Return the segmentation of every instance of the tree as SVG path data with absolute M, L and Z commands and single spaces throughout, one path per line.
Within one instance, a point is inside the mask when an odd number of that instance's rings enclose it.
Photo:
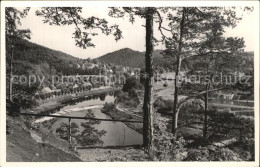
M 140 85 L 139 81 L 134 77 L 130 76 L 131 77 L 127 77 L 124 86 L 123 84 L 123 89 L 121 89 L 125 92 L 128 92 L 130 90 L 134 88 L 134 89 L 138 89 Z
M 16 45 L 15 47 L 16 40 L 22 38 L 26 39 L 30 39 L 30 33 L 31 33 L 29 29 L 19 29 L 18 26 L 21 25 L 20 19 L 26 17 L 26 16 L 30 8 L 25 8 L 25 9 L 21 11 L 15 8 L 11 7 L 6 7 L 5 10 L 5 25 L 6 45 L 6 50 L 11 50 L 11 54 L 9 58 L 9 100 L 12 101 L 12 97 L 13 93 L 12 88 L 13 66 L 13 58 L 15 50 Z
M 145 79 L 145 85 L 144 83 L 145 88 L 144 97 L 143 107 L 144 113 L 143 118 L 144 116 L 144 122 L 148 123 L 144 123 L 143 130 L 144 128 L 143 135 L 147 137 L 145 138 L 144 139 L 144 145 L 149 148 L 147 149 L 152 151 L 153 147 L 152 143 L 153 133 L 153 125 L 152 127 L 153 121 L 153 111 L 154 113 L 153 104 L 153 86 L 154 82 L 153 61 L 153 48 L 154 50 L 153 43 L 153 20 L 155 9 L 151 8 L 147 8 L 146 23 L 146 43 L 145 64 L 145 75 L 149 75 Z
M 162 39 L 165 43 L 166 48 L 163 55 L 172 57 L 174 62 L 173 64 L 175 72 L 175 82 L 173 114 L 172 133 L 177 134 L 178 122 L 178 118 L 179 110 L 183 103 L 191 99 L 207 92 L 201 92 L 197 95 L 194 95 L 185 99 L 180 100 L 178 99 L 179 91 L 179 86 L 181 81 L 180 77 L 180 72 L 183 65 L 188 58 L 201 56 L 205 56 L 211 54 L 229 54 L 238 48 L 236 48 L 231 46 L 231 41 L 222 37 L 225 27 L 235 27 L 237 22 L 242 18 L 236 16 L 236 8 L 210 7 L 182 7 L 178 8 L 168 8 L 162 12 L 167 15 L 168 21 L 169 19 L 168 28 L 160 27 Z M 206 42 L 213 44 L 214 39 L 218 41 L 214 43 L 216 44 L 220 40 L 225 42 L 226 46 L 224 47 L 219 45 L 213 46 L 209 48 L 205 47 Z M 172 35 L 169 37 L 165 35 L 165 31 L 170 33 Z M 238 39 L 233 42 L 238 42 L 242 39 Z M 163 20 L 161 18 L 161 26 Z
M 69 127 L 71 131 L 71 137 L 77 137 L 78 135 L 79 130 L 79 126 L 76 123 L 72 122 L 71 125 L 70 125 L 66 123 L 62 122 L 58 128 L 57 127 L 56 132 L 59 137 L 59 138 L 69 141 Z
M 86 122 L 82 122 L 81 125 L 83 127 L 83 131 L 79 134 L 76 137 L 76 141 L 82 145 L 84 146 L 98 144 L 103 144 L 103 140 L 102 142 L 101 137 L 107 132 L 104 130 L 100 130 L 100 131 L 93 126 L 93 125 L 100 124 L 101 121 L 97 120 L 87 120 Z M 85 117 L 88 117 L 95 118 L 95 115 L 94 115 L 92 110 L 88 110 L 88 111 Z
M 129 17 L 129 21 L 133 23 L 135 20 L 135 16 L 142 17 L 140 18 L 145 18 L 146 23 L 145 27 L 146 31 L 146 43 L 145 64 L 145 89 L 144 93 L 143 110 L 144 115 L 143 116 L 143 145 L 150 155 L 154 154 L 153 153 L 153 147 L 152 143 L 153 137 L 153 86 L 154 79 L 153 68 L 153 59 L 154 39 L 153 30 L 154 16 L 156 12 L 156 8 L 149 7 L 143 8 L 137 7 L 135 8 L 126 7 L 122 8 L 111 8 L 109 15 L 113 17 L 124 17 L 127 13 Z
M 70 25 L 74 24 L 76 28 L 75 27 L 75 32 L 73 33 L 73 37 L 75 40 L 76 46 L 86 49 L 88 47 L 95 47 L 95 44 L 91 42 L 92 38 L 91 37 L 98 35 L 98 31 L 96 30 L 100 30 L 103 34 L 107 35 L 111 35 L 111 34 L 115 37 L 115 41 L 121 39 L 122 35 L 122 33 L 118 26 L 119 25 L 115 25 L 109 26 L 107 21 L 104 19 L 98 18 L 93 16 L 86 18 L 82 17 L 81 15 L 82 11 L 82 7 L 44 7 L 36 11 L 36 15 L 44 18 L 43 22 L 45 23 L 49 23 L 49 25 L 55 25 L 59 26 L 64 25 Z
M 201 76 L 206 76 L 198 81 L 198 83 L 192 83 L 188 86 L 189 94 L 198 94 L 204 90 L 205 94 L 195 97 L 203 100 L 204 104 L 204 114 L 203 133 L 203 137 L 206 141 L 207 138 L 208 120 L 209 109 L 208 106 L 208 99 L 209 93 L 212 93 L 216 91 L 223 90 L 227 90 L 231 91 L 235 88 L 234 86 L 238 81 L 232 81 L 235 83 L 223 83 L 215 82 L 214 77 L 218 76 L 221 74 L 228 76 L 229 75 L 233 75 L 232 72 L 234 72 L 234 68 L 237 64 L 237 55 L 243 50 L 244 46 L 244 40 L 237 38 L 228 38 L 226 39 L 215 36 L 215 37 L 209 35 L 207 41 L 203 45 L 204 48 L 211 49 L 217 50 L 220 53 L 209 53 L 203 56 L 192 57 L 189 61 L 193 63 L 189 69 L 188 75 Z M 220 52 L 224 48 L 228 48 L 229 52 Z M 237 49 L 231 49 L 235 47 Z M 214 35 L 214 33 L 211 34 Z

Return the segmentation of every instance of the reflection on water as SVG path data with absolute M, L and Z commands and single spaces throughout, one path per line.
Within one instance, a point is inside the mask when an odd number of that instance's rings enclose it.
M 71 100 L 64 103 L 65 104 L 69 106 L 72 106 L 77 104 L 81 102 L 87 101 L 87 106 L 96 105 L 105 104 L 106 102 L 109 103 L 114 102 L 114 100 L 118 92 L 119 91 L 115 91 L 115 92 L 104 93 L 102 94 L 96 95 L 84 96 L 86 97 Z
M 106 133 L 99 135 L 103 143 L 103 146 L 128 145 L 137 144 L 142 144 L 142 135 L 127 126 L 121 122 L 113 122 L 101 121 L 100 123 L 92 125 L 92 131 L 98 130 L 100 133 L 103 129 Z M 92 112 L 96 118 L 107 119 L 111 119 L 110 117 L 101 112 L 100 108 L 93 108 L 97 105 L 98 106 L 103 105 L 107 102 L 108 103 L 114 102 L 115 99 L 114 94 L 103 94 L 100 96 L 89 96 L 81 99 L 77 99 L 66 103 L 68 105 L 60 109 L 60 111 L 72 111 L 65 114 L 68 116 L 75 116 L 84 117 L 88 111 L 87 109 L 83 109 L 89 106 L 93 106 Z M 68 119 L 60 118 L 53 122 L 50 130 L 54 133 L 59 126 L 60 128 L 61 123 L 68 123 Z M 79 126 L 79 131 L 83 133 L 85 129 L 86 130 L 86 126 L 80 126 L 86 124 L 87 120 L 73 119 L 70 122 L 75 123 Z M 83 140 L 87 140 L 87 134 Z

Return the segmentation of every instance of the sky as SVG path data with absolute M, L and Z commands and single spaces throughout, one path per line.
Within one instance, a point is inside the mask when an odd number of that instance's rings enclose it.
M 83 8 L 82 16 L 86 17 L 95 16 L 101 18 L 105 18 L 109 23 L 110 26 L 115 24 L 119 25 L 123 33 L 123 38 L 116 42 L 113 36 L 107 36 L 101 33 L 99 35 L 92 38 L 92 42 L 96 45 L 95 48 L 82 49 L 76 46 L 73 38 L 72 38 L 75 27 L 74 25 L 68 26 L 59 26 L 44 24 L 41 17 L 35 15 L 36 8 L 31 8 L 30 12 L 29 12 L 27 17 L 21 20 L 22 23 L 21 28 L 29 28 L 32 33 L 30 41 L 46 47 L 64 52 L 76 57 L 83 58 L 95 58 L 114 51 L 124 48 L 130 48 L 134 50 L 141 51 L 145 51 L 145 28 L 141 25 L 145 25 L 145 20 L 137 17 L 134 24 L 129 22 L 128 18 L 111 18 L 108 14 L 109 9 L 104 7 L 94 7 L 90 8 Z M 242 19 L 234 29 L 230 28 L 226 29 L 225 37 L 243 37 L 245 41 L 245 51 L 254 51 L 254 25 L 255 21 L 254 18 L 255 12 L 251 13 L 244 12 Z M 155 49 L 162 49 L 165 48 L 161 45 L 155 47 Z M 155 30 L 155 36 L 158 36 L 159 32 Z

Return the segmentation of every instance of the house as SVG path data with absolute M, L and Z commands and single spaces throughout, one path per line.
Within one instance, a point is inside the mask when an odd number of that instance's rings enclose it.
M 92 84 L 90 83 L 83 83 L 84 88 L 85 87 L 88 86 L 92 86 Z
M 95 64 L 88 62 L 87 62 L 82 65 L 82 69 L 93 69 L 95 66 Z
M 74 88 L 78 88 L 79 87 L 78 84 L 76 84 L 72 87 Z
M 40 91 L 45 94 L 45 93 L 49 93 L 53 92 L 49 87 L 45 87 Z
M 61 89 L 57 89 L 53 90 L 49 88 L 51 87 L 46 87 L 44 88 L 40 91 L 44 94 L 48 93 L 61 92 Z
M 81 68 L 81 65 L 79 64 L 77 64 L 77 68 Z

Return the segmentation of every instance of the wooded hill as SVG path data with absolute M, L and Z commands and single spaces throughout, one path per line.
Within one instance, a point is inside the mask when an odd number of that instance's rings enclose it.
M 15 39 L 14 62 L 14 74 L 27 74 L 29 70 L 33 73 L 43 73 L 46 75 L 62 74 L 64 75 L 87 74 L 91 74 L 94 72 L 90 70 L 85 70 L 81 68 L 78 68 L 78 64 L 83 64 L 81 63 L 87 60 L 74 57 L 73 56 L 60 51 L 54 50 L 28 41 L 23 39 Z M 6 57 L 7 59 L 7 70 L 9 65 L 8 64 L 11 52 L 11 48 L 7 47 Z
M 87 60 L 78 58 L 77 58 L 63 52 L 51 49 L 22 39 L 18 39 L 15 43 L 14 60 L 15 61 L 14 65 L 15 73 L 18 74 L 27 74 L 29 70 L 34 73 L 41 73 L 53 75 L 54 74 L 72 75 L 77 74 L 91 74 L 98 72 L 99 68 L 92 70 L 83 70 L 82 68 L 78 68 L 76 64 L 80 64 Z M 95 59 L 106 64 L 110 64 L 126 66 L 136 68 L 141 68 L 145 66 L 145 52 L 135 51 L 129 48 L 125 48 L 104 55 Z M 154 67 L 163 66 L 164 68 L 172 66 L 170 61 L 164 58 L 160 50 L 154 50 Z M 248 63 L 252 64 L 254 59 L 254 52 L 245 52 L 240 54 L 237 60 L 246 67 Z M 8 68 L 8 59 L 11 52 L 11 48 L 7 48 L 7 70 Z
M 125 48 L 109 53 L 97 58 L 100 61 L 107 63 L 118 65 L 126 66 L 136 68 L 141 68 L 145 66 L 145 52 L 141 52 L 133 50 L 129 48 Z M 165 59 L 161 53 L 161 50 L 155 50 L 153 54 L 154 56 L 154 67 L 172 68 L 172 62 L 167 59 Z M 244 52 L 239 55 L 237 60 L 241 62 L 241 64 L 247 64 L 248 62 L 252 63 L 254 59 L 254 53 L 252 52 Z M 192 64 L 192 62 L 189 62 L 191 63 L 184 61 L 186 62 L 182 62 L 186 68 L 188 68 L 188 64 Z
M 110 63 L 112 64 L 126 66 L 134 68 L 141 68 L 145 66 L 145 52 L 141 52 L 133 50 L 129 48 L 125 48 L 118 50 L 104 55 L 98 58 L 97 59 L 105 63 Z M 161 53 L 160 54 L 161 50 L 155 50 L 153 54 L 154 56 L 154 66 L 168 66 L 169 64 L 169 62 L 164 59 L 162 54 Z

